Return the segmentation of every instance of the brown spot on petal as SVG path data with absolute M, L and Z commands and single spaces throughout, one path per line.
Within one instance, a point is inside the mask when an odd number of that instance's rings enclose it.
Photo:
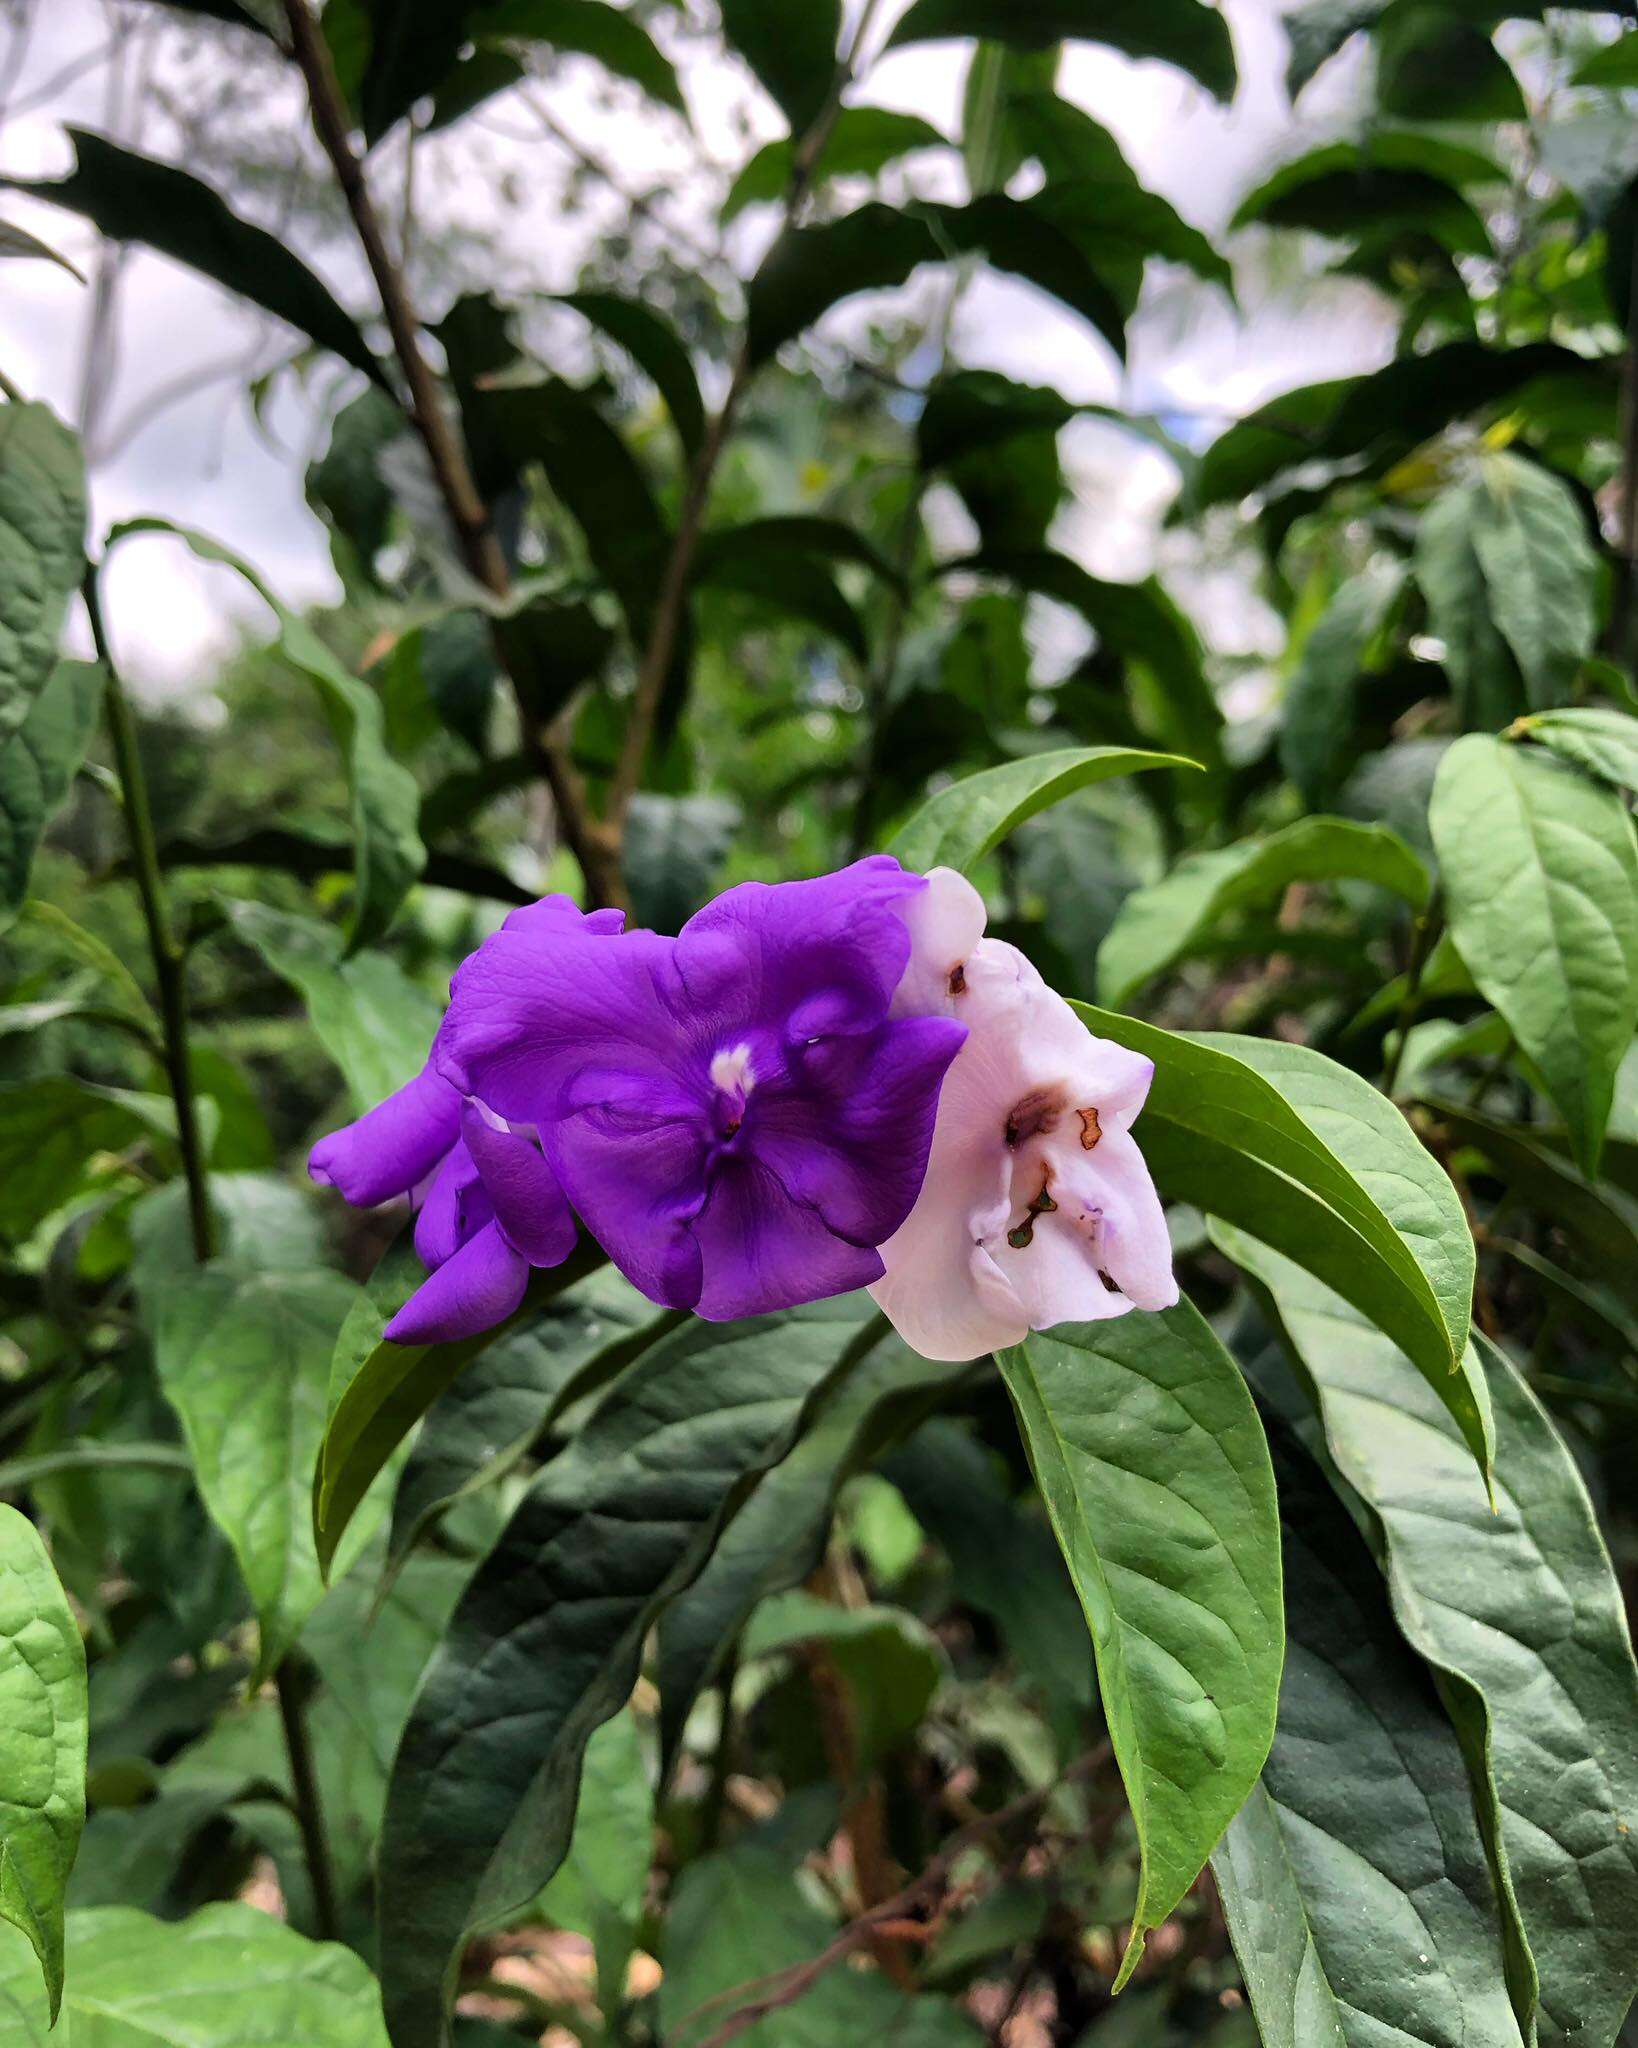
M 1061 1095 L 1055 1090 L 1042 1089 L 1034 1091 L 1020 1100 L 1008 1114 L 1005 1124 L 1005 1139 L 1010 1148 L 1032 1138 L 1055 1130 L 1063 1106 Z
M 1028 1206 L 1023 1222 L 1008 1233 L 1007 1242 L 1012 1248 L 1021 1250 L 1029 1247 L 1032 1242 L 1035 1219 L 1041 1214 L 1054 1211 L 1059 1207 L 1049 1193 L 1049 1179 L 1044 1178 L 1040 1191 Z
M 1082 1124 L 1081 1146 L 1089 1151 L 1095 1148 L 1102 1136 L 1099 1114 L 1096 1108 L 1083 1108 L 1076 1112 Z
M 965 993 L 967 987 L 964 963 L 958 963 L 949 974 L 947 985 L 949 994 L 955 996 Z

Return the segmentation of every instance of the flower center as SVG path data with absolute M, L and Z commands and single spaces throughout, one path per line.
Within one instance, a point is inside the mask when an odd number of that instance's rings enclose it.
M 718 1095 L 723 1121 L 723 1136 L 731 1138 L 741 1129 L 747 1099 L 755 1083 L 749 1043 L 742 1042 L 734 1046 L 721 1049 L 713 1056 L 709 1070 L 709 1078 Z

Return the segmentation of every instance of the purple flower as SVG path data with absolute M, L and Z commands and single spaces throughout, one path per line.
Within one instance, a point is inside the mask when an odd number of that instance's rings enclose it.
M 674 939 L 639 930 L 610 943 L 586 925 L 513 919 L 459 969 L 431 1065 L 457 1095 L 475 1098 L 511 1125 L 537 1130 L 545 1161 L 576 1211 L 623 1272 L 650 1298 L 718 1320 L 763 1312 L 851 1290 L 883 1276 L 878 1249 L 910 1214 L 925 1174 L 941 1080 L 967 1033 L 952 1017 L 889 1015 L 911 948 L 902 908 L 926 884 L 884 855 L 810 882 L 739 885 L 697 914 Z M 477 1159 L 479 1184 L 494 1194 L 486 1161 Z
M 310 1154 L 309 1170 L 315 1181 L 333 1186 L 354 1206 L 368 1206 L 407 1194 L 418 1209 L 414 1242 L 430 1276 L 385 1328 L 388 1339 L 407 1344 L 447 1341 L 476 1333 L 507 1319 L 522 1301 L 530 1267 L 555 1266 L 568 1256 L 577 1235 L 572 1211 L 532 1129 L 512 1126 L 438 1074 L 436 1037 L 427 1063 L 416 1077 L 353 1124 L 322 1139 Z M 543 938 L 566 931 L 606 939 L 622 930 L 623 913 L 602 911 L 585 917 L 565 896 L 552 896 L 508 916 L 504 929 Z

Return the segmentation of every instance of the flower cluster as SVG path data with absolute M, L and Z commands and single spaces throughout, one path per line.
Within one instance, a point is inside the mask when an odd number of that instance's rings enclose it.
M 430 1276 L 386 1330 L 393 1341 L 418 1344 L 469 1335 L 503 1321 L 522 1301 L 530 1267 L 560 1264 L 576 1242 L 576 1217 L 651 1300 L 723 1321 L 866 1287 L 909 1343 L 929 1356 L 963 1359 L 1021 1339 L 1028 1329 L 1175 1301 L 1165 1220 L 1129 1128 L 1148 1090 L 1150 1063 L 1091 1035 L 1016 949 L 985 936 L 982 899 L 948 869 L 921 878 L 881 855 L 817 880 L 729 889 L 672 937 L 625 929 L 619 912 L 582 913 L 562 896 L 519 910 L 461 966 L 425 1068 L 394 1096 L 314 1148 L 310 1171 L 358 1205 L 407 1194 L 416 1208 L 415 1246 Z

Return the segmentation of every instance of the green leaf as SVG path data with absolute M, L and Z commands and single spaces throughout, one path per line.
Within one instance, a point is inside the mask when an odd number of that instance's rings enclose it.
M 324 1592 L 307 1494 L 324 1430 L 326 1398 L 337 1335 L 358 1294 L 353 1284 L 333 1272 L 222 1267 L 219 1263 L 198 1271 L 158 1276 L 145 1299 L 160 1384 L 181 1422 L 205 1506 L 233 1547 L 260 1625 L 256 1682 L 275 1668 Z M 369 1517 L 358 1523 L 358 1541 L 369 1535 Z M 387 1507 L 381 1497 L 374 1504 L 376 1517 Z
M 358 327 L 319 278 L 291 250 L 286 240 L 236 215 L 213 189 L 186 171 L 126 149 L 97 134 L 70 125 L 66 131 L 76 150 L 76 169 L 60 180 L 0 178 L 0 182 L 88 218 L 111 240 L 141 244 L 204 275 L 328 349 L 390 392 L 386 373 Z
M 9 402 L 0 406 L 0 743 L 19 731 L 54 671 L 60 630 L 69 596 L 78 589 L 84 568 L 85 484 L 83 460 L 78 441 L 43 404 Z
M 1454 254 L 1488 255 L 1491 243 L 1482 217 L 1461 193 L 1462 184 L 1506 181 L 1502 172 L 1489 160 L 1420 134 L 1376 131 L 1360 142 L 1340 141 L 1324 144 L 1276 170 L 1242 202 L 1229 224 L 1235 229 L 1258 223 L 1347 238 L 1390 231 L 1428 233 Z
M 175 1146 L 175 1116 L 171 1098 L 97 1086 L 62 1075 L 47 1074 L 19 1087 L 0 1091 L 0 1237 L 20 1241 L 79 1191 L 93 1155 L 117 1152 L 157 1136 Z
M 1505 737 L 1533 740 L 1617 789 L 1638 790 L 1638 719 L 1623 711 L 1598 706 L 1533 712 L 1518 719 Z
M 1402 120 L 1491 122 L 1527 118 L 1527 109 L 1518 81 L 1483 27 L 1421 0 L 1398 0 L 1383 13 L 1374 39 L 1378 56 L 1377 95 L 1382 111 Z
M 1163 1192 L 1252 1232 L 1328 1282 L 1403 1344 L 1452 1413 L 1481 1468 L 1488 1469 L 1489 1432 L 1481 1378 L 1464 1362 L 1475 1264 L 1474 1246 L 1458 1195 L 1398 1110 L 1359 1076 L 1306 1047 L 1223 1034 L 1175 1034 L 1082 1004 L 1073 1005 L 1092 1031 L 1155 1060 L 1155 1074 L 1137 1131 L 1144 1154 Z
M 1081 1601 L 1096 1655 L 1102 1707 L 1131 1804 L 1142 1860 L 1139 1894 L 1118 1987 L 1137 1964 L 1147 1934 L 1173 1910 L 1258 1778 L 1272 1738 L 1284 1645 L 1274 1484 L 1263 1434 L 1241 1375 L 1197 1311 L 1185 1302 L 1162 1313 L 1052 1329 L 997 1355 L 1043 1498 Z
M 1475 481 L 1443 490 L 1422 515 L 1416 530 L 1415 576 L 1427 602 L 1430 631 L 1443 643 L 1443 664 L 1451 681 L 1463 724 L 1469 729 L 1488 729 L 1502 725 L 1526 704 L 1524 685 L 1493 612 L 1490 584 L 1475 543 L 1476 514 L 1484 492 L 1482 483 Z
M 534 1907 L 555 1926 L 584 1936 L 596 1948 L 600 2003 L 606 2011 L 616 2010 L 624 1994 L 624 1975 L 641 1919 L 653 1852 L 654 1795 L 635 1717 L 627 1708 L 595 1730 L 588 1742 L 577 1799 L 571 1843 L 562 1863 Z
M 1372 24 L 1384 10 L 1389 0 L 1304 0 L 1281 17 L 1291 51 L 1286 72 L 1286 91 L 1293 101 L 1323 65 L 1352 35 Z
M 845 1375 L 833 1380 L 824 1405 L 791 1453 L 764 1477 L 722 1535 L 700 1575 L 666 1609 L 658 1630 L 662 1765 L 668 1773 L 677 1755 L 689 1713 L 760 1601 L 800 1585 L 821 1561 L 838 1490 L 864 1453 L 904 1427 L 971 1368 L 922 1360 L 890 1332 L 864 1353 Z
M 86 280 L 82 272 L 71 262 L 48 244 L 26 230 L 0 219 L 0 259 L 36 259 L 51 261 L 84 284 Z
M 748 1622 L 740 1646 L 745 1662 L 819 1643 L 845 1685 L 856 1767 L 861 1773 L 873 1770 L 916 1729 L 949 1665 L 947 1657 L 926 1625 L 899 1607 L 867 1604 L 844 1609 L 804 1589 L 790 1589 L 764 1599 Z
M 1495 1506 L 1491 1507 L 1450 1422 L 1401 1354 L 1327 1289 L 1276 1256 L 1242 1244 L 1233 1253 L 1266 1287 L 1314 1392 L 1332 1457 L 1381 1525 L 1394 1615 L 1407 1642 L 1441 1673 L 1506 1897 L 1519 1917 L 1540 1984 L 1536 2023 L 1542 2048 L 1611 2038 L 1638 1985 L 1638 1854 L 1629 1828 L 1638 1790 L 1631 1730 L 1638 1712 L 1638 1687 L 1621 1594 L 1575 1461 L 1508 1357 L 1484 1338 L 1475 1342 L 1496 1415 Z M 1514 1972 L 1515 2001 L 1528 2023 L 1528 1966 Z
M 1539 465 L 1503 450 L 1481 456 L 1470 514 L 1471 541 L 1487 586 L 1493 621 L 1520 666 L 1533 707 L 1561 700 L 1578 668 L 1592 651 L 1596 633 L 1599 566 L 1578 501 L 1567 483 Z
M 689 354 L 671 325 L 639 301 L 608 292 L 584 291 L 561 295 L 556 302 L 572 308 L 628 353 L 654 384 L 668 408 L 686 456 L 692 459 L 698 452 L 705 430 L 704 405 Z
M 872 106 L 842 107 L 809 176 L 813 190 L 836 176 L 874 177 L 899 157 L 923 148 L 949 147 L 948 138 L 920 116 Z M 751 157 L 736 176 L 723 203 L 720 216 L 725 224 L 749 204 L 780 202 L 792 183 L 796 151 L 789 137 L 768 142 Z
M 234 900 L 224 904 L 232 930 L 257 950 L 269 967 L 301 994 L 314 1032 L 342 1072 L 355 1109 L 362 1114 L 414 1077 L 425 1065 L 442 1007 L 386 954 L 371 950 L 344 957 L 340 936 L 334 928 L 254 902 Z
M 902 285 L 920 264 L 949 262 L 981 251 L 996 268 L 1019 275 L 1087 319 L 1119 354 L 1124 349 L 1124 326 L 1118 302 L 1076 243 L 1031 203 L 997 193 L 983 196 L 964 206 L 917 203 L 902 210 L 872 201 L 832 221 L 801 227 L 784 236 L 760 268 L 748 291 L 747 332 L 752 364 L 764 362 L 836 304 L 858 292 Z
M 544 1304 L 538 1314 L 478 1357 L 431 1407 L 400 1478 L 394 1502 L 388 1569 L 394 1572 L 420 1538 L 454 1502 L 496 1482 L 515 1468 L 570 1400 L 579 1400 L 611 1378 L 678 1319 L 650 1303 L 612 1269 L 604 1266 Z
M 1422 862 L 1398 835 L 1385 827 L 1326 817 L 1309 817 L 1266 837 L 1248 836 L 1226 847 L 1189 854 L 1163 880 L 1132 892 L 1122 905 L 1098 953 L 1099 998 L 1108 1006 L 1124 1005 L 1141 987 L 1185 955 L 1236 909 L 1278 897 L 1291 882 L 1351 880 L 1372 883 L 1396 894 L 1418 911 L 1427 906 L 1432 883 Z
M 543 44 L 554 51 L 590 57 L 614 75 L 634 82 L 652 99 L 687 118 L 687 106 L 674 69 L 641 21 L 629 10 L 597 0 L 496 0 L 496 4 L 468 14 L 467 30 L 480 45 L 491 40 L 508 43 Z
M 76 1911 L 68 1916 L 68 1982 L 62 2034 L 49 2033 L 46 2008 L 30 1978 L 30 1962 L 19 1942 L 0 1945 L 0 2024 L 14 2048 L 53 2048 L 57 2042 L 107 2043 L 107 2048 L 131 2048 L 162 2042 L 173 2048 L 236 2048 L 254 2041 L 323 2043 L 325 2048 L 388 2048 L 374 1981 L 360 1957 L 340 1945 L 312 1943 L 264 1912 L 239 1903 L 211 1904 L 180 1923 L 161 1920 L 125 1906 Z
M 751 1480 L 785 1454 L 801 1430 L 808 1405 L 858 1338 L 864 1304 L 847 1298 L 727 1325 L 693 1320 L 648 1351 L 621 1379 L 573 1443 L 538 1475 L 464 1597 L 424 1683 L 394 1767 L 379 1859 L 384 1997 L 397 2048 L 435 2048 L 466 1931 L 528 1902 L 559 1866 L 568 1845 L 580 1766 L 589 1734 L 628 1699 L 646 1635 L 667 1600 L 694 1576 Z
M 666 934 L 675 934 L 708 899 L 742 821 L 740 806 L 729 798 L 705 793 L 675 796 L 642 791 L 632 799 L 623 834 L 622 868 L 631 897 L 633 923 Z
M 1447 899 L 1450 933 L 1482 994 L 1507 1022 L 1569 1126 L 1584 1170 L 1595 1176 L 1618 1065 L 1638 1026 L 1638 849 L 1621 797 L 1541 755 L 1482 734 L 1470 734 L 1455 742 L 1440 764 L 1428 815 Z
M 15 1509 L 0 1504 L 0 1917 L 25 1934 L 43 1973 L 51 2022 L 55 2024 L 63 1989 L 63 1898 L 84 1822 L 87 1718 L 86 1661 L 80 1631 L 35 1525 Z
M 1628 33 L 1607 44 L 1588 57 L 1571 77 L 1570 84 L 1577 86 L 1627 89 L 1638 87 L 1638 34 Z
M 1265 2048 L 1337 2048 L 1374 2041 L 1522 2048 L 1522 2035 L 1509 1998 L 1501 1912 L 1458 1741 L 1424 1665 L 1401 1641 L 1372 1555 L 1313 1461 L 1282 1427 L 1271 1436 L 1282 1528 L 1287 1650 L 1274 1743 L 1260 1784 L 1230 1824 L 1211 1861 Z
M 528 1325 L 544 1305 L 603 1262 L 604 1254 L 585 1238 L 562 1267 L 532 1272 L 523 1303 L 508 1321 L 471 1338 L 435 1345 L 402 1345 L 385 1340 L 381 1332 L 426 1275 L 406 1237 L 384 1255 L 350 1319 L 336 1337 L 327 1369 L 329 1413 L 311 1469 L 311 1525 L 320 1570 L 328 1577 L 355 1513 L 412 1428 L 474 1359 L 496 1342 Z
M 1157 768 L 1199 766 L 1181 757 L 1118 747 L 1057 750 L 1002 764 L 968 777 L 931 797 L 898 833 L 887 848 L 905 866 L 922 873 L 941 865 L 966 871 L 1023 822 L 1079 790 L 1110 777 Z
M 821 561 L 810 555 L 776 549 L 760 556 L 725 549 L 695 565 L 694 583 L 731 591 L 754 601 L 758 607 L 810 625 L 839 641 L 862 667 L 869 662 L 869 643 L 863 620 Z
M 66 796 L 92 737 L 100 710 L 104 673 L 98 664 L 68 661 L 56 665 L 19 728 L 0 738 L 0 930 L 9 923 L 26 898 L 33 860 L 45 827 Z
M 1033 50 L 1065 40 L 1093 40 L 1136 58 L 1159 58 L 1186 71 L 1220 99 L 1232 98 L 1236 81 L 1234 53 L 1226 22 L 1215 9 L 1196 0 L 1109 0 L 1092 11 L 1080 0 L 915 0 L 893 31 L 888 47 L 968 35 Z
M 740 558 L 757 568 L 779 557 L 807 557 L 840 566 L 854 565 L 902 591 L 905 580 L 870 539 L 843 520 L 812 514 L 776 514 L 748 520 L 732 526 L 714 527 L 702 535 L 695 558 L 702 574 L 731 558 Z
M 1279 737 L 1280 764 L 1311 807 L 1320 807 L 1332 800 L 1358 755 L 1353 733 L 1356 687 L 1373 642 L 1378 638 L 1405 584 L 1405 568 L 1400 562 L 1376 563 L 1344 582 L 1308 634 L 1286 691 Z
M 827 102 L 839 70 L 838 44 L 842 23 L 841 0 L 809 0 L 797 9 L 770 9 L 760 0 L 721 0 L 722 31 L 785 114 L 794 136 L 801 137 Z
M 228 567 L 241 576 L 272 610 L 277 625 L 276 650 L 315 686 L 345 762 L 351 802 L 355 857 L 355 893 L 349 937 L 350 951 L 372 941 L 386 929 L 425 864 L 426 854 L 418 833 L 419 789 L 412 771 L 393 758 L 385 746 L 382 702 L 374 690 L 349 672 L 303 619 L 286 609 L 247 561 L 200 533 L 157 519 L 138 519 L 114 528 L 108 545 L 135 534 L 162 533 L 182 541 L 199 558 Z

